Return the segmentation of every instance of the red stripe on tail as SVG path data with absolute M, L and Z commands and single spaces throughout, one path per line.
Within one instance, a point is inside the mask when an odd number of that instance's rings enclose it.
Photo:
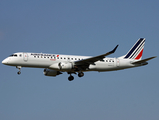
M 137 59 L 137 60 L 141 58 L 143 53 L 143 48 L 142 50 L 135 59 Z

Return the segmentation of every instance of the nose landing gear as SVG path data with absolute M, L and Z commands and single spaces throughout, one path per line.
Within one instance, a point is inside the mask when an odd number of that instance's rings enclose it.
M 21 68 L 23 67 L 19 66 L 16 66 L 16 67 L 19 71 L 17 73 L 19 76 L 21 73 Z
M 19 75 L 22 73 L 19 71 L 16 73 Z

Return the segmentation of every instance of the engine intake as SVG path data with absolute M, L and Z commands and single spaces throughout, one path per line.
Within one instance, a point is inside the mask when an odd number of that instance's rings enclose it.
M 61 63 L 57 63 L 50 65 L 52 66 L 48 67 L 56 70 L 60 70 L 64 71 L 71 70 L 74 68 L 73 64 L 69 62 L 65 63 L 66 62 L 59 62 Z

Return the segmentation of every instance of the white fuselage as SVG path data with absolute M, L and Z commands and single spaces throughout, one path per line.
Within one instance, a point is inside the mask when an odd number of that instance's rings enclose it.
M 52 69 L 54 68 L 50 67 L 52 65 L 60 62 L 73 63 L 76 61 L 78 61 L 92 57 L 90 56 L 84 56 L 66 55 L 53 54 L 35 53 L 28 53 L 18 52 L 20 53 L 16 53 L 2 61 L 2 63 L 7 65 L 14 66 L 28 67 L 39 68 L 47 68 Z M 133 67 L 142 66 L 140 65 L 135 65 L 130 63 L 135 61 L 134 60 L 119 58 L 109 58 L 107 57 L 103 59 L 94 63 L 95 64 L 90 64 L 88 68 L 84 71 L 101 71 L 99 72 L 106 71 L 111 71 L 124 69 Z M 60 70 L 66 72 L 72 71 L 73 72 L 72 70 Z
M 16 74 L 21 74 L 21 67 L 23 67 L 44 68 L 44 70 L 43 74 L 46 76 L 56 76 L 62 74 L 62 72 L 66 72 L 71 75 L 68 78 L 69 81 L 71 81 L 75 78 L 70 74 L 77 74 L 78 71 L 78 77 L 82 77 L 84 76 L 84 72 L 89 71 L 99 71 L 97 72 L 112 71 L 119 70 L 146 65 L 147 65 L 149 60 L 150 60 L 157 57 L 156 56 L 144 59 L 142 59 L 142 56 L 145 42 L 145 38 L 140 38 L 128 52 L 126 55 L 116 58 L 109 58 L 105 56 L 107 56 L 114 53 L 117 49 L 118 45 L 112 50 L 108 52 L 107 53 L 92 57 L 93 56 L 87 56 L 67 55 L 52 54 L 36 53 L 31 53 L 21 52 L 15 53 L 2 61 L 3 64 L 12 66 L 16 66 L 19 70 Z

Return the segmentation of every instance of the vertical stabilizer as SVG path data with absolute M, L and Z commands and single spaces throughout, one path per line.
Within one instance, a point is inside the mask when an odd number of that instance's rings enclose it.
M 127 59 L 132 59 L 141 60 L 143 52 L 145 42 L 145 38 L 140 38 L 129 51 L 125 56 L 124 58 Z

